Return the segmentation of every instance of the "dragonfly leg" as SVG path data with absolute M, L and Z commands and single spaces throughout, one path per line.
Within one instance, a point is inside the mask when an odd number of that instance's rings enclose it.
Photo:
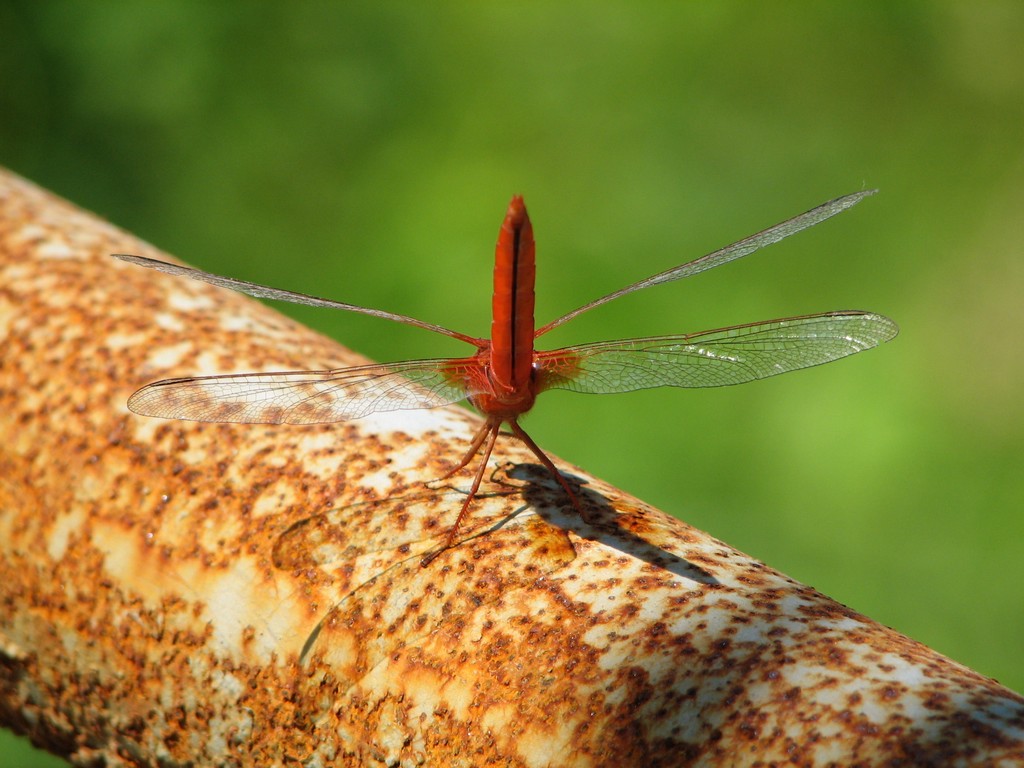
M 438 479 L 443 480 L 449 478 L 464 468 L 470 463 L 477 453 L 487 437 L 493 433 L 496 435 L 500 422 L 495 423 L 488 419 L 481 427 L 475 435 L 466 453 L 460 462 L 452 469 Z
M 517 437 L 527 446 L 549 471 L 565 491 L 574 508 L 582 517 L 583 511 L 577 495 L 570 487 L 565 479 L 544 452 L 518 424 L 516 420 L 512 419 L 508 423 L 513 433 Z
M 488 420 L 475 437 L 466 459 L 453 471 L 457 471 L 466 465 L 470 459 L 474 456 L 482 443 L 486 440 L 486 448 L 470 489 L 462 505 L 454 524 L 450 529 L 442 547 L 427 554 L 421 561 L 421 566 L 426 567 L 441 553 L 454 546 L 457 535 L 463 520 L 479 488 L 494 446 L 500 430 L 501 422 Z

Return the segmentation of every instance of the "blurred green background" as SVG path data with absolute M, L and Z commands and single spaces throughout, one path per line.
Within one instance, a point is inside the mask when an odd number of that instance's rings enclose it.
M 487 335 L 492 249 L 508 197 L 525 193 L 539 245 L 538 319 L 543 322 L 612 289 L 734 241 L 840 194 L 876 186 L 882 192 L 847 213 L 737 264 L 616 302 L 544 338 L 548 345 L 689 331 L 792 314 L 855 308 L 887 313 L 902 326 L 898 340 L 848 361 L 737 388 L 701 391 L 661 390 L 611 397 L 546 393 L 525 424 L 540 445 L 860 611 L 1022 692 L 1021 638 L 1024 634 L 1024 257 L 1024 4 L 945 2 L 639 4 L 627 2 L 424 4 L 385 2 L 336 4 L 8 2 L 0 5 L 0 163 L 205 269 L 415 316 L 477 335 Z M 466 349 L 442 337 L 358 316 L 283 306 L 290 313 L 377 360 L 464 354 Z M 10 765 L 47 765 L 48 756 L 25 756 Z

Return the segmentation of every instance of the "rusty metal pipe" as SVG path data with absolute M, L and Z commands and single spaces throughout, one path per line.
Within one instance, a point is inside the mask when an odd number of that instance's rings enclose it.
M 576 469 L 585 516 L 562 510 L 564 495 L 523 446 L 503 436 L 463 542 L 422 569 L 420 559 L 444 538 L 469 477 L 430 483 L 458 459 L 480 420 L 464 410 L 407 411 L 336 425 L 301 427 L 206 424 L 139 418 L 124 405 L 133 387 L 167 375 L 340 366 L 363 360 L 257 302 L 210 286 L 156 274 L 111 260 L 113 251 L 162 257 L 150 246 L 7 172 L 0 176 L 0 721 L 80 764 L 253 765 L 675 766 L 680 765 L 970 765 L 1024 762 L 1024 701 L 1020 696 Z

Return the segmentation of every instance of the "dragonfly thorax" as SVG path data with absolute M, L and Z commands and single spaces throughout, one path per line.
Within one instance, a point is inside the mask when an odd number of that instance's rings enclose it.
M 487 391 L 476 394 L 470 397 L 470 401 L 475 408 L 485 415 L 503 420 L 513 419 L 525 413 L 532 408 L 537 395 L 532 380 L 525 386 L 507 389 L 498 385 L 488 376 L 487 381 L 488 385 Z

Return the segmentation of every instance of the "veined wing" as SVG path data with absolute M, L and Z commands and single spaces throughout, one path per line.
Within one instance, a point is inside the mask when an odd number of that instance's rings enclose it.
M 856 311 L 843 311 L 774 320 L 683 335 L 642 338 L 592 343 L 537 353 L 537 364 L 540 370 L 540 389 L 563 389 L 585 393 L 616 393 L 663 386 L 684 387 L 712 387 L 738 384 L 825 363 L 874 347 L 897 336 L 898 328 L 892 320 L 880 315 Z
M 474 345 L 480 348 L 486 345 L 485 341 L 441 326 L 398 314 L 266 286 L 234 278 L 217 275 L 189 267 L 131 254 L 111 254 L 114 258 L 137 265 L 176 276 L 181 276 L 229 289 L 255 297 L 311 306 L 349 311 L 398 322 L 442 334 Z
M 208 422 L 311 424 L 357 419 L 375 412 L 436 407 L 453 403 L 475 394 L 471 372 L 473 360 L 469 358 L 410 361 L 388 364 L 375 364 L 323 371 L 296 371 L 235 374 L 162 380 L 143 387 L 128 398 L 129 409 L 140 415 Z
M 835 199 L 751 236 L 689 262 L 644 279 L 591 302 L 549 323 L 536 331 L 535 336 L 539 336 L 561 325 L 584 312 L 638 290 L 691 276 L 748 255 L 761 248 L 774 243 L 825 220 L 853 206 L 866 197 L 875 194 L 878 190 L 866 190 Z

